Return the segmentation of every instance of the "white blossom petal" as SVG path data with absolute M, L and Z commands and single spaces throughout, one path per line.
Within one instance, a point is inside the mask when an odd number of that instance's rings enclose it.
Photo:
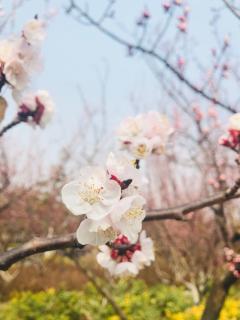
M 87 214 L 91 209 L 91 208 L 90 204 L 82 200 L 79 193 L 79 182 L 77 181 L 72 181 L 64 186 L 61 193 L 62 195 L 62 200 L 70 212 L 71 211 L 74 215 L 78 215 Z
M 103 230 L 99 228 L 99 230 L 95 232 L 91 231 L 90 231 L 93 227 L 93 221 L 89 219 L 84 219 L 81 223 L 78 229 L 77 230 L 76 234 L 78 242 L 84 245 L 88 244 L 93 245 L 102 245 L 108 242 L 113 240 L 116 236 L 116 234 L 112 228 L 110 227 L 107 229 Z

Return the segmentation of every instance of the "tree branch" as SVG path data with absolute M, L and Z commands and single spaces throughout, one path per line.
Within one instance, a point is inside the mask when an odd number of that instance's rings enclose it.
M 105 28 L 97 21 L 92 18 L 88 13 L 83 10 L 72 0 L 70 0 L 70 5 L 66 12 L 67 14 L 71 14 L 74 9 L 91 24 L 104 34 L 118 43 L 127 47 L 152 57 L 157 60 L 161 62 L 167 69 L 173 73 L 173 75 L 181 81 L 189 88 L 196 93 L 200 95 L 210 102 L 213 102 L 228 111 L 232 113 L 236 113 L 237 111 L 229 105 L 226 104 L 215 98 L 211 96 L 201 89 L 196 86 L 181 73 L 176 69 L 164 58 L 151 49 L 150 50 L 141 46 L 133 44 L 113 33 L 109 30 Z M 79 23 L 79 20 L 76 16 L 75 18 Z
M 198 210 L 215 205 L 216 204 L 223 203 L 232 199 L 238 198 L 240 197 L 240 193 L 236 193 L 238 191 L 234 189 L 235 193 L 233 193 L 233 188 L 235 188 L 235 184 L 234 187 L 231 188 L 224 192 L 206 198 L 202 200 L 198 200 L 187 204 L 172 208 L 164 209 L 154 209 L 149 212 L 154 214 L 147 215 L 144 221 L 163 220 L 169 219 L 178 220 L 186 220 L 185 214 L 186 215 L 191 212 Z
M 237 19 L 240 19 L 240 13 L 238 13 L 236 9 L 227 1 L 229 0 L 222 0 L 227 8 L 228 8 Z
M 12 249 L 0 255 L 0 270 L 4 271 L 10 268 L 14 264 L 19 261 L 23 260 L 25 258 L 35 254 L 50 251 L 61 249 L 72 248 L 78 248 L 82 249 L 84 246 L 78 243 L 75 234 L 68 234 L 63 236 L 50 238 L 36 238 L 28 242 L 17 248 Z
M 0 255 L 0 270 L 4 271 L 8 269 L 17 262 L 22 260 L 27 257 L 40 253 L 61 249 L 72 248 L 77 248 L 81 249 L 86 246 L 79 244 L 76 238 L 75 234 L 68 234 L 64 236 L 55 237 L 51 238 L 36 238 L 22 245 L 17 248 L 12 249 Z M 225 192 L 214 195 L 205 199 L 196 201 L 180 206 L 172 208 L 157 210 L 151 210 L 149 214 L 145 217 L 144 222 L 166 220 L 175 220 L 186 221 L 186 215 L 191 212 L 208 207 L 234 199 L 240 197 L 240 193 L 230 194 L 229 196 L 229 190 L 232 190 L 232 188 Z
M 10 130 L 12 127 L 17 126 L 20 122 L 21 124 L 22 120 L 18 118 L 14 120 L 0 130 L 0 137 L 2 137 L 6 131 Z

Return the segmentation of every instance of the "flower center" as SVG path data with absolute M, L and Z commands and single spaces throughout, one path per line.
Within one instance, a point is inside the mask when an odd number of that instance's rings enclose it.
M 138 242 L 134 244 L 130 244 L 128 238 L 122 235 L 120 235 L 113 243 L 114 246 L 111 251 L 111 258 L 117 262 L 117 263 L 126 262 L 131 262 L 132 258 L 133 255 L 135 251 L 141 251 L 141 246 L 139 240 Z
M 142 157 L 146 154 L 147 150 L 147 146 L 144 144 L 139 144 L 136 149 L 136 154 L 141 157 Z
M 85 183 L 84 186 L 83 190 L 80 192 L 80 196 L 82 200 L 83 200 L 91 205 L 92 205 L 100 201 L 101 199 L 101 194 L 103 187 L 101 187 L 97 186 L 92 183 L 89 184 Z
M 100 230 L 99 232 L 103 235 L 110 239 L 115 239 L 117 236 L 117 232 L 111 227 L 110 227 L 105 230 Z
M 131 132 L 132 136 L 137 136 L 139 134 L 140 130 L 139 126 L 136 124 L 132 124 L 131 128 Z
M 128 220 L 131 220 L 140 216 L 143 214 L 144 214 L 144 210 L 140 207 L 132 207 L 131 209 L 127 211 L 124 215 L 124 218 Z

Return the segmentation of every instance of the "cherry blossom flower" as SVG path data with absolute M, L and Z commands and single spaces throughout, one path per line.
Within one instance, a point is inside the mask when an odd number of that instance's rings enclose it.
M 230 117 L 229 122 L 228 130 L 229 128 L 229 130 L 233 130 L 240 131 L 240 113 L 238 113 L 234 114 L 234 115 Z
M 12 59 L 13 55 L 13 51 L 15 47 L 15 42 L 11 40 L 3 40 L 1 41 L 0 42 L 0 60 L 2 65 L 11 59 Z
M 139 159 L 143 159 L 147 157 L 152 151 L 152 145 L 151 140 L 144 137 L 140 138 L 134 139 L 132 143 L 131 144 L 129 149 L 134 157 L 134 158 Z
M 171 7 L 171 3 L 168 1 L 164 1 L 163 5 L 162 5 L 164 10 L 166 11 L 164 12 L 168 12 Z
M 33 46 L 38 46 L 42 43 L 45 38 L 45 25 L 43 21 L 38 19 L 33 19 L 29 21 L 28 21 L 23 28 L 23 36 L 27 43 Z
M 169 137 L 173 132 L 173 128 L 171 127 L 167 117 L 155 111 L 149 111 L 145 116 L 144 136 L 148 138 L 150 142 L 152 149 L 152 153 L 161 154 L 164 150 L 167 143 Z
M 142 175 L 139 170 L 138 170 L 134 164 L 134 162 L 130 160 L 126 157 L 122 155 L 120 155 L 116 156 L 115 154 L 111 152 L 108 156 L 106 164 L 107 170 L 107 171 L 110 177 L 110 179 L 116 181 L 120 186 L 122 190 L 123 190 L 127 189 L 130 185 L 136 187 L 134 188 L 139 188 L 143 184 L 143 180 Z
M 143 120 L 141 116 L 136 116 L 135 118 L 133 117 L 129 117 L 127 118 L 121 123 L 119 128 L 117 132 L 118 136 L 118 137 L 123 144 L 127 146 L 127 145 L 131 143 L 133 139 L 134 139 L 137 137 L 141 137 L 141 133 L 143 128 Z
M 136 276 L 141 269 L 145 266 L 149 266 L 154 259 L 153 243 L 151 239 L 146 237 L 146 234 L 144 230 L 140 236 L 139 240 L 135 244 L 131 244 L 127 237 L 121 235 L 112 243 L 111 247 L 104 245 L 99 247 L 100 251 L 97 256 L 97 260 L 100 265 L 108 270 L 112 275 L 117 276 L 125 275 Z
M 33 19 L 26 24 L 23 29 L 22 36 L 0 41 L 0 69 L 2 73 L 2 79 L 4 75 L 5 83 L 8 84 L 15 90 L 21 91 L 26 88 L 29 83 L 31 77 L 34 72 L 39 72 L 42 67 L 39 45 L 44 38 L 44 24 L 41 20 Z
M 219 144 L 232 149 L 238 152 L 239 152 L 240 146 L 240 113 L 237 113 L 230 117 L 228 126 L 228 130 L 227 134 L 223 135 L 219 140 Z
M 185 21 L 180 21 L 177 26 L 180 32 L 181 31 L 182 32 L 186 32 L 187 30 L 187 22 Z
M 20 100 L 19 105 L 19 110 L 18 114 L 19 118 L 23 121 L 24 121 L 38 125 L 44 128 L 51 119 L 55 108 L 52 99 L 47 91 L 43 90 L 40 90 L 35 93 L 28 94 L 26 95 Z
M 136 241 L 140 232 L 142 228 L 142 222 L 146 214 L 143 208 L 144 204 L 145 206 L 146 200 L 142 196 L 138 195 L 132 195 L 134 196 L 129 196 L 121 199 L 112 209 L 110 213 L 110 217 L 113 224 L 116 230 L 120 233 L 124 235 L 132 242 Z
M 121 188 L 119 184 L 114 180 L 110 180 L 106 172 L 103 168 L 99 167 L 87 167 L 80 170 L 79 176 L 78 180 L 73 181 L 65 185 L 62 190 L 62 199 L 67 208 L 75 215 L 81 215 L 85 214 L 89 219 L 95 220 L 99 220 L 107 216 L 113 205 L 117 203 L 120 199 L 121 195 Z
M 152 111 L 145 114 L 138 115 L 137 117 L 130 117 L 126 119 L 122 122 L 118 131 L 118 137 L 122 148 L 126 150 L 132 154 L 135 158 L 140 159 L 146 158 L 151 153 L 161 154 L 164 150 L 170 134 L 172 134 L 173 130 L 170 126 L 168 120 L 165 116 L 161 115 L 157 112 Z
M 103 218 L 105 219 L 97 220 L 85 219 L 81 222 L 79 227 L 77 230 L 76 235 L 78 242 L 84 245 L 88 244 L 93 245 L 102 245 L 110 241 L 114 240 L 117 236 L 118 234 L 116 230 L 114 230 L 109 221 L 107 218 Z
M 30 76 L 37 72 L 38 72 L 42 71 L 43 65 L 40 49 L 35 47 L 30 46 L 25 40 L 26 39 L 22 38 L 17 41 L 16 46 L 14 49 L 16 54 L 18 58 L 23 64 L 25 68 L 29 75 Z
M 22 62 L 18 59 L 15 59 L 11 60 L 4 65 L 3 72 L 5 76 L 7 82 L 14 88 L 18 90 L 21 90 L 25 88 L 29 82 L 29 76 Z

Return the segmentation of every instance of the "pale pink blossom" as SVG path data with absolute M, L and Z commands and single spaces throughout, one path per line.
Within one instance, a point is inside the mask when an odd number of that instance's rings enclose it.
M 163 152 L 168 141 L 169 137 L 173 132 L 173 130 L 169 123 L 168 119 L 164 116 L 155 111 L 151 111 L 145 114 L 141 114 L 136 117 L 132 117 L 128 118 L 122 122 L 118 131 L 118 137 L 121 143 L 121 147 L 126 150 L 137 159 L 141 159 L 145 158 L 152 153 L 156 153 L 159 154 Z
M 107 216 L 113 205 L 117 204 L 120 199 L 121 193 L 121 188 L 117 182 L 113 180 L 110 180 L 104 168 L 98 167 L 86 167 L 80 170 L 78 179 L 71 182 L 65 185 L 62 189 L 62 199 L 67 208 L 75 215 L 81 215 L 85 214 L 89 219 L 95 220 L 99 220 Z
M 145 217 L 146 213 L 143 207 L 144 207 L 146 201 L 142 196 L 138 195 L 132 195 L 134 196 L 129 196 L 121 199 L 115 206 L 113 206 L 110 212 L 110 218 L 115 229 L 120 233 L 124 235 L 132 242 L 136 241 L 140 232 L 142 228 L 142 222 Z
M 136 188 L 140 188 L 143 183 L 142 173 L 138 170 L 134 164 L 134 162 L 125 156 L 123 155 L 117 155 L 111 152 L 108 156 L 106 164 L 107 171 L 110 177 L 110 179 L 115 181 L 120 185 L 122 190 L 123 190 L 127 189 L 130 185 L 135 187 Z
M 21 98 L 19 100 L 19 113 L 18 111 L 19 116 L 23 118 L 23 120 L 25 116 L 25 121 L 41 126 L 43 128 L 46 126 L 51 119 L 53 115 L 54 111 L 55 108 L 54 103 L 48 92 L 44 90 L 40 90 L 35 93 L 30 93 L 25 95 Z
M 29 75 L 24 66 L 22 62 L 18 59 L 14 59 L 9 61 L 4 65 L 3 72 L 5 76 L 6 80 L 13 88 L 18 90 L 22 90 L 28 85 L 29 81 Z
M 45 37 L 45 24 L 42 20 L 36 19 L 31 19 L 33 20 L 28 21 L 23 28 L 23 36 L 27 43 L 33 46 L 38 46 L 41 44 Z
M 240 113 L 237 113 L 233 115 L 229 118 L 229 123 L 228 128 L 229 130 L 233 130 L 240 131 Z
M 98 220 L 84 219 L 80 224 L 79 228 L 77 229 L 76 236 L 79 243 L 84 245 L 88 244 L 93 245 L 102 245 L 110 241 L 112 241 L 116 238 L 118 234 L 116 230 L 114 230 L 114 229 L 107 218 L 102 218 L 104 219 Z

